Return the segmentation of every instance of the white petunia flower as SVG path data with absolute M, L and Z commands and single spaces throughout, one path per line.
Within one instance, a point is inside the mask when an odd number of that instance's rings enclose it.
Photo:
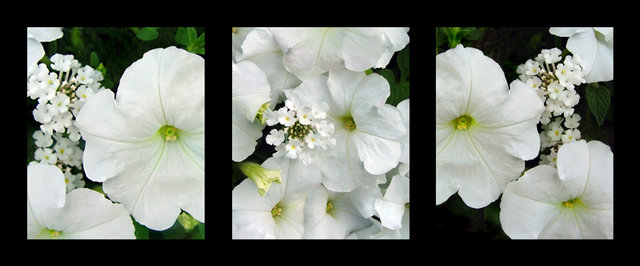
M 408 43 L 409 43 L 410 39 L 407 33 L 410 29 L 407 27 L 397 27 L 393 28 L 383 28 L 383 33 L 381 37 L 385 40 L 385 52 L 380 58 L 374 67 L 375 68 L 385 68 L 388 64 L 395 52 L 399 51 L 405 48 Z
M 336 145 L 323 154 L 323 159 L 318 161 L 319 167 L 323 173 L 323 183 L 330 191 L 343 192 L 350 191 L 360 186 L 367 186 L 375 183 L 376 175 L 382 174 L 397 166 L 402 152 L 402 146 L 400 142 L 406 135 L 406 130 L 400 110 L 384 102 L 390 94 L 389 84 L 382 76 L 375 74 L 366 75 L 362 72 L 355 72 L 345 69 L 329 72 L 328 76 L 322 75 L 305 80 L 298 88 L 284 91 L 288 99 L 292 99 L 300 105 L 308 106 L 319 105 L 327 105 L 326 120 L 335 126 L 331 138 L 335 139 Z M 322 127 L 318 130 L 321 136 L 333 130 L 331 128 L 321 128 L 325 126 L 318 123 Z
M 376 66 L 387 50 L 387 38 L 383 36 L 386 31 L 382 28 L 268 28 L 275 40 L 280 46 L 284 53 L 283 62 L 286 69 L 297 76 L 302 81 L 329 71 L 345 68 L 350 70 L 359 72 Z
M 343 239 L 349 236 L 352 232 L 369 226 L 371 223 L 368 219 L 364 218 L 354 204 L 357 199 L 353 197 L 352 192 L 346 193 L 338 193 L 327 190 L 324 186 L 317 186 L 316 188 L 308 192 L 304 210 L 304 224 L 305 228 L 304 235 L 304 239 Z
M 510 237 L 516 239 L 525 238 L 529 239 L 570 238 L 613 238 L 613 154 L 608 146 L 598 141 L 592 141 L 588 142 L 582 140 L 562 145 L 558 153 L 557 162 L 557 169 L 546 165 L 540 165 L 529 170 L 518 180 L 509 184 L 503 194 L 500 206 L 500 222 L 505 233 Z
M 122 205 L 113 203 L 97 192 L 89 189 L 79 188 L 66 193 L 65 177 L 58 167 L 34 163 L 30 163 L 27 168 L 27 239 L 135 239 L 134 227 L 128 212 Z
M 204 61 L 202 57 L 174 47 L 152 49 L 127 68 L 121 78 L 116 99 L 112 90 L 103 90 L 87 101 L 78 115 L 76 125 L 86 142 L 83 158 L 84 170 L 90 180 L 103 183 L 103 189 L 110 199 L 123 204 L 138 222 L 154 230 L 165 230 L 173 225 L 182 209 L 200 222 L 204 222 Z
M 290 160 L 286 158 L 272 158 L 268 159 L 261 165 L 265 168 L 274 169 L 281 169 L 281 183 L 273 183 L 264 196 L 260 196 L 252 180 L 246 179 L 233 189 L 232 196 L 232 225 L 238 229 L 232 231 L 232 238 L 236 239 L 243 238 L 265 238 L 290 239 L 298 239 L 302 238 L 305 230 L 304 225 L 304 214 L 303 210 L 307 191 L 312 187 L 318 185 L 320 181 L 320 174 L 314 165 L 303 165 L 299 160 Z M 254 227 L 250 230 L 239 230 L 248 226 Z
M 278 103 L 282 102 L 284 95 L 281 90 L 296 87 L 302 82 L 286 69 L 283 63 L 283 53 L 280 47 L 269 30 L 265 28 L 236 28 L 236 32 L 243 32 L 248 31 L 241 44 L 235 56 L 236 62 L 245 61 L 250 61 L 257 65 L 265 74 L 270 85 L 271 91 L 271 100 L 269 108 L 273 109 Z
M 37 62 L 46 54 L 41 43 L 42 42 L 50 42 L 60 38 L 64 35 L 60 27 L 38 28 L 40 27 L 27 27 L 27 73 L 30 68 L 37 64 Z
M 516 179 L 524 169 L 524 160 L 531 160 L 539 154 L 540 140 L 536 126 L 544 109 L 543 103 L 536 93 L 519 80 L 514 81 L 508 86 L 503 72 L 497 63 L 475 48 L 467 48 L 458 46 L 436 56 L 436 205 L 443 203 L 453 194 L 457 192 L 466 204 L 473 208 L 481 208 L 496 200 L 509 182 Z
M 579 58 L 584 71 L 584 80 L 589 83 L 613 80 L 613 28 L 600 28 L 596 27 L 592 28 L 588 27 L 578 28 L 565 28 L 551 27 L 548 31 L 552 34 L 561 37 L 569 37 L 565 47 L 575 56 Z

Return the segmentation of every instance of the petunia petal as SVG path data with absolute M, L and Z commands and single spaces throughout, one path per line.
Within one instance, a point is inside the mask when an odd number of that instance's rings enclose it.
M 32 38 L 27 38 L 27 71 L 28 71 L 30 67 L 36 64 L 45 54 L 44 50 L 40 42 Z
M 48 42 L 61 38 L 63 35 L 62 29 L 59 27 L 28 27 L 27 30 L 27 38 L 33 38 L 40 42 Z
M 554 35 L 561 37 L 568 37 L 578 33 L 590 30 L 590 28 L 580 27 L 550 27 L 549 32 Z
M 586 186 L 579 197 L 583 203 L 591 209 L 604 210 L 613 210 L 613 154 L 607 145 L 598 141 L 591 141 L 587 143 L 589 150 L 589 173 L 587 179 Z
M 540 165 L 528 171 L 516 181 L 508 184 L 502 196 L 500 207 L 500 222 L 505 233 L 510 237 L 514 239 L 518 239 L 522 238 L 533 239 L 538 238 L 547 225 L 555 219 L 560 213 L 562 208 L 560 203 L 564 200 L 566 200 L 568 195 L 564 190 L 561 182 L 557 177 L 556 169 L 547 165 Z
M 354 142 L 357 148 L 358 156 L 364 163 L 364 168 L 370 173 L 376 175 L 385 173 L 395 167 L 399 161 L 402 152 L 399 140 L 406 134 L 406 129 L 400 113 L 397 109 L 389 105 L 385 105 L 378 108 L 371 109 L 366 115 L 359 115 L 354 117 L 356 128 L 350 140 Z
M 62 229 L 65 238 L 88 239 L 135 239 L 134 231 L 134 227 L 128 212 L 122 205 L 113 203 L 98 192 L 84 188 L 78 188 L 70 192 L 67 196 L 67 200 L 65 206 L 61 212 L 57 222 L 57 227 Z
M 483 109 L 482 111 L 491 111 L 487 113 L 476 112 L 471 115 L 476 120 L 477 134 L 487 134 L 487 139 L 499 138 L 502 142 L 505 150 L 511 154 L 524 160 L 530 160 L 534 158 L 538 155 L 540 148 L 540 138 L 536 126 L 544 109 L 544 105 L 535 92 L 518 79 L 511 83 L 511 88 L 507 99 L 498 105 L 500 110 Z
M 344 36 L 341 54 L 344 60 L 345 66 L 347 69 L 358 72 L 361 72 L 374 66 L 378 60 L 385 52 L 385 44 L 381 40 L 383 32 L 381 28 L 346 28 L 344 30 L 349 32 Z
M 97 182 L 102 182 L 122 171 L 130 160 L 138 161 L 139 154 L 131 151 L 147 149 L 151 151 L 155 151 L 154 141 L 156 132 L 161 125 L 157 124 L 153 125 L 138 121 L 128 113 L 121 111 L 115 103 L 113 92 L 109 90 L 104 90 L 93 96 L 83 107 L 76 118 L 76 124 L 86 142 L 83 157 L 83 165 L 88 178 Z
M 257 142 L 255 141 L 262 136 L 262 129 L 266 126 L 257 121 L 249 122 L 244 115 L 237 107 L 232 105 L 232 160 L 238 162 L 245 159 L 254 152 Z
M 165 142 L 160 138 L 156 145 L 151 146 L 137 153 L 140 159 L 128 158 L 130 162 L 124 163 L 127 170 L 103 182 L 103 189 L 113 201 L 122 203 L 139 223 L 155 230 L 163 230 L 168 228 L 174 223 L 182 207 L 187 212 L 195 214 L 193 218 L 203 218 L 204 206 L 204 170 L 194 163 L 178 142 Z M 193 205 L 193 200 L 200 203 Z M 133 157 L 130 151 L 127 155 Z
M 590 157 L 588 145 L 585 140 L 580 140 L 574 142 L 568 143 L 561 146 L 558 152 L 557 159 L 557 168 L 559 179 L 563 181 L 570 194 L 571 198 L 575 198 L 581 195 L 584 189 L 587 184 L 587 180 L 589 175 L 590 163 L 589 157 Z
M 271 89 L 267 78 L 262 70 L 252 62 L 248 61 L 242 61 L 232 66 L 232 105 L 238 108 L 246 118 L 250 122 L 254 120 L 255 116 L 262 105 L 270 101 L 270 97 Z
M 410 116 L 410 99 L 406 99 L 399 103 L 398 102 L 397 108 L 400 112 L 405 126 L 406 126 L 407 131 L 406 137 L 402 138 L 400 142 L 402 146 L 402 153 L 400 158 L 400 162 L 409 163 L 410 151 L 410 128 L 409 130 L 410 124 L 409 120 Z M 438 141 L 435 142 L 438 143 Z
M 32 163 L 27 166 L 27 195 L 28 199 L 27 203 L 28 209 L 27 221 L 28 229 L 28 237 L 36 237 L 39 233 L 38 229 L 43 227 L 50 228 L 54 228 L 55 223 L 59 213 L 65 205 L 66 190 L 66 186 L 64 182 L 64 177 L 60 169 L 55 166 L 51 165 L 36 163 Z

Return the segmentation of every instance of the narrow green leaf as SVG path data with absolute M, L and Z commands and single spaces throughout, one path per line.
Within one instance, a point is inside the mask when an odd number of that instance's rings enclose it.
M 99 58 L 96 52 L 94 51 L 92 51 L 90 55 L 90 66 L 94 68 L 94 69 L 97 68 L 100 62 L 99 63 Z
M 598 124 L 600 127 L 603 123 L 610 105 L 610 91 L 606 87 L 598 85 L 597 83 L 592 83 L 587 85 L 586 90 L 586 96 L 588 105 Z

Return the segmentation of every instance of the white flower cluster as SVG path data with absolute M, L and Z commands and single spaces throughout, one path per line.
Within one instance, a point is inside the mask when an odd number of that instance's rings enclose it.
M 409 238 L 409 98 L 393 106 L 385 103 L 391 92 L 389 84 L 385 78 L 375 73 L 365 74 L 365 70 L 385 67 L 396 52 L 401 50 L 409 43 L 408 28 L 232 28 L 232 159 L 235 167 L 248 177 L 232 189 L 232 235 L 234 239 L 275 238 L 284 239 Z M 275 146 L 276 152 L 260 165 L 244 160 L 255 152 L 257 141 L 263 137 L 263 131 L 269 133 L 264 137 L 267 144 Z M 264 131 L 265 126 L 274 127 Z
M 41 124 L 40 129 L 34 132 L 33 137 L 38 148 L 35 152 L 34 157 L 37 162 L 58 166 L 64 173 L 68 190 L 84 186 L 82 179 L 82 173 L 76 174 L 71 174 L 71 166 L 81 171 L 83 151 L 79 146 L 81 136 L 79 130 L 74 126 L 75 118 L 84 103 L 94 94 L 104 89 L 99 82 L 103 79 L 102 73 L 89 66 L 83 66 L 71 55 L 54 54 L 50 59 L 52 72 L 44 63 L 34 66 L 28 71 L 27 80 L 27 96 L 39 103 L 33 111 L 33 118 Z
M 580 95 L 575 91 L 575 86 L 585 83 L 583 70 L 578 59 L 568 54 L 562 62 L 562 52 L 557 48 L 551 49 L 543 49 L 534 60 L 529 59 L 525 63 L 518 66 L 516 71 L 520 75 L 519 79 L 535 90 L 538 95 L 545 103 L 546 110 L 542 114 L 540 121 L 543 130 L 540 134 L 541 152 L 549 147 L 549 153 L 540 156 L 542 164 L 556 165 L 557 153 L 560 145 L 581 139 L 581 132 L 577 129 L 581 116 L 574 112 L 574 106 L 579 103 Z
M 336 140 L 331 137 L 335 129 L 334 125 L 325 120 L 326 114 L 318 105 L 297 107 L 293 100 L 289 99 L 285 101 L 285 106 L 276 111 L 266 110 L 264 114 L 267 126 L 281 125 L 285 127 L 282 129 L 272 129 L 265 139 L 268 144 L 276 146 L 276 152 L 273 156 L 281 156 L 285 154 L 288 158 L 293 159 L 299 158 L 306 166 L 311 163 L 314 156 L 312 152 L 317 146 L 327 151 L 328 145 L 336 145 Z

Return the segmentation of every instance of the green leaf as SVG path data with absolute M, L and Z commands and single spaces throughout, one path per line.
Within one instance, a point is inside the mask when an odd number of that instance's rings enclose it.
M 191 45 L 195 43 L 197 39 L 197 32 L 195 28 L 193 27 L 188 27 L 187 29 L 187 33 L 188 45 Z
M 82 36 L 82 29 L 76 27 L 71 30 L 71 41 L 72 45 L 75 50 L 76 53 L 81 53 L 84 49 L 84 44 Z
M 398 52 L 397 57 L 397 64 L 400 71 L 401 76 L 400 79 L 401 82 L 407 81 L 409 79 L 410 69 L 410 47 L 408 44 L 404 49 Z
M 483 30 L 473 27 L 472 29 L 468 31 L 468 32 L 464 37 L 465 39 L 473 41 L 476 41 L 482 38 L 484 34 Z
M 92 51 L 90 55 L 90 66 L 94 68 L 94 69 L 98 67 L 100 62 L 99 63 L 99 58 L 96 52 L 94 51 Z M 103 74 L 104 76 L 104 73 Z
M 183 27 L 181 27 L 177 29 L 175 37 L 175 41 L 179 44 L 186 46 L 190 44 L 188 39 L 187 28 Z
M 154 40 L 158 38 L 159 34 L 157 30 L 159 28 L 155 27 L 145 27 L 136 32 L 136 37 L 144 41 L 150 41 Z
M 205 34 L 204 32 L 203 32 L 195 41 L 188 46 L 188 50 L 195 53 L 204 55 Z
M 136 239 L 149 239 L 149 229 L 146 227 L 140 224 L 132 217 L 131 216 L 135 230 L 134 235 L 135 233 Z
M 588 106 L 595 118 L 599 126 L 601 126 L 605 118 L 610 105 L 610 92 L 607 88 L 596 83 L 592 83 L 587 85 L 586 90 L 586 95 Z
M 387 98 L 386 103 L 395 106 L 400 102 L 405 99 L 409 98 L 409 90 L 410 86 L 409 82 L 397 82 L 395 78 L 395 74 L 391 70 L 387 69 L 382 69 L 377 73 L 385 78 L 389 82 L 390 88 L 390 96 Z

